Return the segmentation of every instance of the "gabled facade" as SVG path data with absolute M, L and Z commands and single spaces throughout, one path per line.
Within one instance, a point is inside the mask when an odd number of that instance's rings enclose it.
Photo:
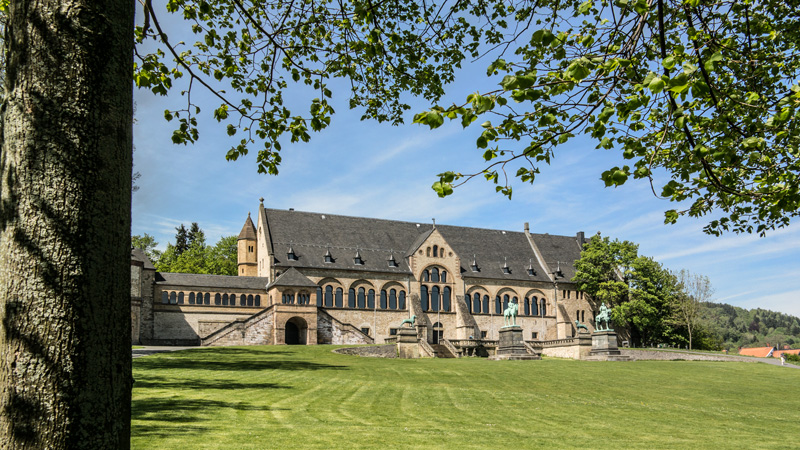
M 415 315 L 419 337 L 435 345 L 442 339 L 455 342 L 475 339 L 496 340 L 504 323 L 503 313 L 510 303 L 518 303 L 517 324 L 523 328 L 525 341 L 551 341 L 576 336 L 576 319 L 593 331 L 593 318 L 598 306 L 570 281 L 585 238 L 582 232 L 572 236 L 532 234 L 526 223 L 520 232 L 353 217 L 266 208 L 261 199 L 255 224 L 248 213 L 238 241 L 238 277 L 163 273 L 142 274 L 147 263 L 137 262 L 138 280 L 152 280 L 149 286 L 140 286 L 134 340 L 147 344 L 318 344 L 381 343 L 393 337 L 402 321 Z

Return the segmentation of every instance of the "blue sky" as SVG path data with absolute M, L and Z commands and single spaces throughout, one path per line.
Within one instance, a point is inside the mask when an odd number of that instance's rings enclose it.
M 410 123 L 413 114 L 426 108 L 426 102 L 409 98 L 413 106 L 404 125 L 399 127 L 358 120 L 361 112 L 348 110 L 346 91 L 333 89 L 335 114 L 330 127 L 303 144 L 283 144 L 283 160 L 278 177 L 257 173 L 254 152 L 236 162 L 226 162 L 225 154 L 233 142 L 225 133 L 224 127 L 208 118 L 216 103 L 198 90 L 192 97 L 205 108 L 199 117 L 201 138 L 193 147 L 171 144 L 172 124 L 163 120 L 163 110 L 184 105 L 176 90 L 170 97 L 157 97 L 146 91 L 136 89 L 137 119 L 134 129 L 134 169 L 141 173 L 138 192 L 133 194 L 132 234 L 152 234 L 163 248 L 174 239 L 176 225 L 198 222 L 211 244 L 222 236 L 238 234 L 249 212 L 256 214 L 260 196 L 268 207 L 429 223 L 433 217 L 441 224 L 522 231 L 524 222 L 530 222 L 531 232 L 570 235 L 581 231 L 639 243 L 639 254 L 651 256 L 673 270 L 685 269 L 708 276 L 715 288 L 714 300 L 748 308 L 761 307 L 800 316 L 800 224 L 770 232 L 766 237 L 730 234 L 719 237 L 705 235 L 701 230 L 708 220 L 682 219 L 675 225 L 663 225 L 663 211 L 677 206 L 654 196 L 647 182 L 631 181 L 619 188 L 605 188 L 600 176 L 602 171 L 623 163 L 619 152 L 596 150 L 590 141 L 577 140 L 560 148 L 552 164 L 541 167 L 535 185 L 515 183 L 512 201 L 494 192 L 494 185 L 477 178 L 459 189 L 450 197 L 441 199 L 429 188 L 441 171 L 454 170 L 466 173 L 482 169 L 482 152 L 474 147 L 479 127 L 464 130 L 456 122 L 435 130 Z M 472 91 L 493 89 L 498 80 L 488 80 L 483 73 L 484 62 L 479 61 L 465 69 L 442 104 L 459 103 Z M 290 89 L 286 94 L 290 102 L 301 102 L 303 91 Z

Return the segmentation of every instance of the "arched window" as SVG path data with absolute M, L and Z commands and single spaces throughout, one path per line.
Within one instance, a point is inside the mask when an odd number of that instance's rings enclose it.
M 398 309 L 403 310 L 407 309 L 406 308 L 406 295 L 405 291 L 400 290 L 399 293 L 398 305 Z
M 524 315 L 530 315 L 530 302 L 529 304 L 530 299 L 527 297 L 525 297 L 524 300 Z
M 389 294 L 389 309 L 393 309 L 391 310 L 397 309 L 397 294 L 395 289 L 390 289 Z
M 190 292 L 188 300 L 188 302 L 190 305 L 194 305 L 195 303 L 195 294 L 194 292 Z
M 333 286 L 329 285 L 325 287 L 325 294 L 324 303 L 326 307 L 332 307 L 333 305 Z
M 210 305 L 210 293 L 205 293 L 204 296 L 204 304 L 206 305 Z
M 254 306 L 260 306 L 260 295 L 255 295 L 254 302 Z
M 178 299 L 177 303 L 180 304 L 184 304 L 184 294 L 183 292 L 179 292 L 178 295 Z
M 177 296 L 175 291 L 171 291 L 169 295 L 169 303 L 172 304 L 176 304 L 177 302 Z
M 254 304 L 254 297 L 252 294 L 248 295 L 246 301 L 245 300 L 243 295 L 241 301 L 243 307 L 246 303 L 246 306 L 253 306 Z
M 422 281 L 425 282 L 429 282 L 430 280 L 429 272 L 426 268 L 423 272 Z
M 438 257 L 438 247 L 439 246 L 435 245 L 433 247 L 433 257 Z
M 222 305 L 226 306 L 228 305 L 228 301 L 229 297 L 228 294 L 223 294 L 222 299 Z
M 343 305 L 343 289 L 340 287 L 336 289 L 335 298 L 335 307 L 341 308 Z
M 357 300 L 357 307 L 362 309 L 365 308 L 365 290 L 362 286 L 358 289 Z
M 540 302 L 540 306 L 541 316 L 546 316 L 546 303 L 545 299 L 541 299 Z
M 431 289 L 430 302 L 430 306 L 432 311 L 436 312 L 440 310 L 440 290 L 439 286 L 434 285 Z
M 367 308 L 371 309 L 375 309 L 375 291 L 371 288 L 368 292 L 367 299 Z
M 316 305 L 319 306 L 323 306 L 323 294 L 322 287 L 318 286 L 316 292 Z
M 424 311 L 428 311 L 429 307 L 429 300 L 428 287 L 422 284 L 421 289 L 421 294 L 420 299 L 421 309 Z
M 163 291 L 162 294 L 162 304 L 168 304 L 169 302 L 169 295 L 167 291 Z
M 216 305 L 220 305 L 221 303 L 221 294 L 217 293 L 216 295 L 215 293 L 214 304 Z
M 511 303 L 513 303 L 517 305 L 517 312 L 519 315 L 519 311 L 520 307 L 518 298 L 515 296 L 513 296 L 512 300 L 511 298 Z
M 434 282 L 439 282 L 439 272 L 438 268 L 434 267 L 431 271 L 431 281 Z
M 451 289 L 449 286 L 445 286 L 443 290 L 443 308 L 442 306 L 443 311 L 451 311 Z
M 473 313 L 481 313 L 481 298 L 480 294 L 476 292 L 476 293 L 473 294 L 472 304 L 473 302 Z
M 581 312 L 581 322 L 585 322 L 585 310 L 584 310 L 582 311 Z
M 538 300 L 536 296 L 531 297 L 531 310 L 530 314 L 533 316 L 539 316 Z
M 431 256 L 431 248 L 429 247 L 427 247 L 426 252 L 426 256 L 429 257 Z
M 443 270 L 441 273 L 441 281 L 442 283 L 446 283 L 447 281 L 447 272 Z
M 501 302 L 501 298 L 498 294 L 495 299 L 495 314 L 503 314 L 503 312 Z
M 503 296 L 503 312 L 508 308 L 509 304 L 509 297 L 507 294 Z
M 383 289 L 380 294 L 380 301 L 379 308 L 383 310 L 387 309 L 388 305 L 388 297 L 387 290 Z
M 351 308 L 356 308 L 356 298 L 355 289 L 351 287 L 348 292 L 348 307 Z

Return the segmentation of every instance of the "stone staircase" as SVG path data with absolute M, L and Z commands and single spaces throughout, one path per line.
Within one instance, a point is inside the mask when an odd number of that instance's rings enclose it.
M 457 358 L 445 345 L 439 344 L 429 344 L 433 349 L 435 353 L 435 357 L 440 358 Z

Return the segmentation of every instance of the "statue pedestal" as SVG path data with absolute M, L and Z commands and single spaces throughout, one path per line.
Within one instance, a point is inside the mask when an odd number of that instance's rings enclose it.
M 417 334 L 417 330 L 412 328 L 399 328 L 397 331 L 397 342 L 398 356 L 399 358 L 412 359 L 420 357 L 418 339 Z
M 494 360 L 536 360 L 541 359 L 541 355 L 530 354 L 524 344 L 522 327 L 515 325 L 513 326 L 506 326 L 500 329 L 499 334 L 499 343 L 496 355 L 488 358 Z
M 628 356 L 622 355 L 617 344 L 617 334 L 612 330 L 605 331 L 595 331 L 592 335 L 592 348 L 587 359 L 588 360 L 621 361 L 628 361 L 632 359 Z

